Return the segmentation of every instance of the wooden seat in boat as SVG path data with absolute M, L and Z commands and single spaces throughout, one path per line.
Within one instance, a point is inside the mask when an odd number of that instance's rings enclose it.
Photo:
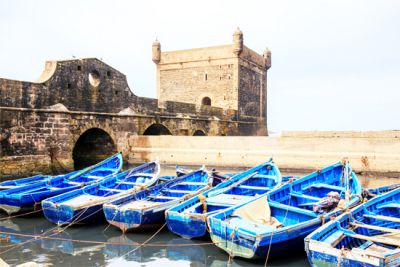
M 255 190 L 263 190 L 267 191 L 270 190 L 266 187 L 259 186 L 243 185 L 239 185 L 238 188 L 246 189 Z
M 332 190 L 339 191 L 339 192 L 344 190 L 344 188 L 340 186 L 336 186 L 322 183 L 316 183 L 309 186 L 312 188 L 324 188 Z
M 172 200 L 177 199 L 180 197 L 167 196 L 163 195 L 159 195 L 157 196 L 150 196 L 151 199 L 167 199 Z
M 255 197 L 242 195 L 224 194 L 218 194 L 220 195 L 212 196 L 207 198 L 207 203 L 214 204 L 214 203 L 218 204 L 237 205 L 237 204 L 249 201 Z
M 90 175 L 88 176 L 87 177 L 87 178 L 94 179 L 101 179 L 105 177 L 101 176 Z
M 379 209 L 390 208 L 400 208 L 400 203 L 395 203 L 391 202 L 393 203 L 389 203 L 383 204 L 378 206 Z
M 105 188 L 101 190 L 103 190 L 113 192 L 123 192 L 127 190 L 125 190 L 113 188 Z
M 377 220 L 389 221 L 396 222 L 400 222 L 400 218 L 397 218 L 388 216 L 378 215 L 369 214 L 365 214 L 362 216 L 369 218 L 371 218 Z
M 167 190 L 162 190 L 165 192 L 182 194 L 186 194 L 193 193 L 193 190 L 186 190 L 170 189 L 165 189 Z
M 207 185 L 207 183 L 201 182 L 182 182 L 178 184 L 183 185 L 199 185 L 203 186 Z

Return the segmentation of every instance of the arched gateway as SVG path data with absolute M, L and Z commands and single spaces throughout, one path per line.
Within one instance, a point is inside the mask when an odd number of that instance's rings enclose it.
M 115 144 L 113 140 L 109 134 L 103 130 L 98 128 L 91 128 L 83 133 L 79 138 L 76 143 L 73 149 L 73 156 L 74 166 L 75 170 L 83 168 L 89 166 L 98 162 L 116 153 L 117 149 Z

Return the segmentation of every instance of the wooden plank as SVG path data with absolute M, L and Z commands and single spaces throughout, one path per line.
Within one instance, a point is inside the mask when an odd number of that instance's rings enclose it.
M 347 234 L 346 232 L 346 235 L 348 235 L 351 237 L 363 240 L 366 240 L 378 243 L 400 247 L 400 242 L 397 240 L 391 239 L 391 238 L 375 236 L 368 236 L 357 234 Z
M 186 190 L 170 189 L 166 189 L 162 191 L 165 192 L 176 193 L 187 194 L 195 192 L 192 190 Z
M 379 209 L 388 208 L 395 208 L 399 209 L 400 207 L 400 203 L 388 203 L 386 204 L 385 204 L 378 206 Z
M 364 214 L 363 216 L 368 218 L 372 218 L 378 220 L 390 221 L 395 222 L 399 222 L 400 224 L 400 218 L 396 218 L 388 216 L 378 215 L 374 215 Z
M 362 228 L 376 230 L 389 233 L 400 234 L 400 230 L 399 229 L 395 229 L 383 227 L 377 226 L 366 224 L 351 223 L 349 224 L 356 227 L 360 227 Z
M 261 190 L 268 191 L 269 189 L 270 188 L 263 186 L 265 187 L 259 186 L 243 185 L 239 185 L 238 188 L 246 189 L 255 190 Z
M 339 230 L 333 233 L 328 237 L 324 240 L 322 241 L 331 244 L 331 246 L 335 247 L 344 237 L 344 235 L 343 231 L 339 231 Z

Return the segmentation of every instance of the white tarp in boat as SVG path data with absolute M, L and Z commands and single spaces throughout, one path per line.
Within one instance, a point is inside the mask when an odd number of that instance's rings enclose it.
M 278 228 L 284 225 L 275 218 L 271 216 L 271 211 L 266 195 L 250 203 L 239 208 L 233 212 L 232 216 L 239 216 L 244 219 L 246 219 L 252 222 L 264 225 L 269 227 Z

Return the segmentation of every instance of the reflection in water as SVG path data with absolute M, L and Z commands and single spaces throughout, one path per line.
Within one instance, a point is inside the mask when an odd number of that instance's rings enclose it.
M 123 235 L 118 229 L 110 227 L 104 232 L 106 225 L 86 226 L 78 226 L 59 229 L 40 216 L 36 217 L 16 218 L 9 220 L 0 220 L 0 232 L 6 232 L 11 234 L 0 234 L 0 253 L 14 246 L 19 246 L 14 249 L 1 255 L 1 258 L 9 264 L 14 265 L 21 262 L 34 261 L 38 263 L 45 264 L 76 266 L 159 266 L 227 266 L 229 258 L 227 254 L 213 245 L 208 245 L 211 240 L 188 240 L 175 236 L 166 229 L 157 234 L 146 246 L 137 246 L 148 240 L 156 231 L 142 232 L 134 232 Z M 269 261 L 268 266 L 309 266 L 304 253 L 289 259 L 279 259 Z M 264 261 L 249 261 L 236 259 L 228 266 L 264 266 Z M 29 237 L 13 236 L 12 233 L 20 233 L 39 236 L 45 233 L 56 239 L 33 239 Z M 85 240 L 105 243 L 89 243 L 75 242 L 72 240 Z M 64 230 L 58 234 L 57 230 Z M 31 241 L 25 244 L 19 245 L 27 241 Z

